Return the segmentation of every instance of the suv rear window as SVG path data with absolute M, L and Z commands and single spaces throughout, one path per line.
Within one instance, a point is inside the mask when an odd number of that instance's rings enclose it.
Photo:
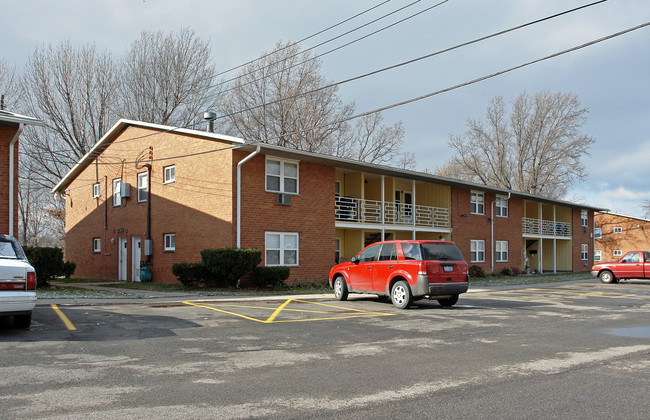
M 422 250 L 423 252 L 424 260 L 435 260 L 442 261 L 451 260 L 453 261 L 464 260 L 463 256 L 457 246 L 453 244 L 425 244 L 427 243 L 421 245 Z

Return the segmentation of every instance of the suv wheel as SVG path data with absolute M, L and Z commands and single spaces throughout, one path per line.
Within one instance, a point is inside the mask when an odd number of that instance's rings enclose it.
M 459 297 L 458 295 L 454 295 L 454 296 L 448 298 L 444 298 L 438 299 L 437 300 L 440 305 L 444 307 L 450 307 L 457 303 Z
M 409 285 L 406 281 L 401 280 L 395 283 L 391 291 L 391 299 L 393 303 L 396 307 L 400 309 L 404 309 L 408 308 L 411 304 L 413 300 Z
M 344 301 L 347 299 L 348 293 L 347 286 L 343 277 L 341 276 L 337 276 L 334 281 L 334 286 L 333 286 L 335 298 L 340 301 Z

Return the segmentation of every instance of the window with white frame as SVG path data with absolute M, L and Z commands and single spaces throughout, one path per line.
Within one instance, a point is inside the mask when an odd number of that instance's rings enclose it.
M 138 202 L 146 202 L 148 198 L 148 176 L 147 172 L 142 173 L 138 174 Z
M 174 183 L 175 181 L 175 165 L 172 165 L 164 167 L 164 184 Z
M 602 237 L 602 228 L 594 228 L 594 239 L 601 239 Z
M 587 261 L 588 259 L 588 244 L 581 244 L 581 258 L 583 261 Z
M 586 227 L 588 226 L 588 211 L 586 210 L 581 210 L 581 226 Z
M 597 262 L 598 262 L 602 260 L 602 250 L 595 250 L 594 253 L 594 261 Z
M 614 250 L 613 253 L 614 257 L 618 257 L 622 256 L 622 250 L 618 249 L 620 250 Z
M 92 245 L 93 243 L 93 253 L 100 253 L 101 251 L 101 239 L 99 238 L 93 238 Z
M 164 251 L 167 252 L 171 252 L 175 251 L 175 235 L 174 233 L 170 233 L 168 234 L 164 234 Z
M 338 264 L 340 259 L 341 253 L 341 239 L 339 238 L 335 238 L 335 264 Z
M 100 183 L 96 183 L 94 184 L 93 185 L 93 198 L 99 198 L 101 195 L 101 188 Z
M 267 158 L 266 163 L 266 191 L 273 192 L 291 194 L 298 194 L 298 162 L 294 161 L 290 161 L 271 158 Z
M 496 209 L 496 216 L 499 217 L 508 217 L 508 201 L 507 197 L 503 196 L 498 196 L 497 194 L 495 203 Z
M 619 226 L 620 227 L 614 227 L 613 229 L 613 233 L 621 233 L 623 232 L 623 228 Z
M 471 262 L 485 262 L 485 240 L 471 240 Z
M 113 180 L 113 206 L 120 206 L 121 204 L 121 179 L 119 178 Z
M 507 262 L 508 260 L 508 241 L 496 241 L 495 245 L 496 257 L 496 261 L 499 262 Z
M 484 215 L 484 192 L 478 192 L 472 191 L 470 194 L 470 214 L 477 214 Z
M 296 266 L 300 263 L 298 259 L 299 253 L 299 233 L 270 232 L 265 232 L 265 266 Z

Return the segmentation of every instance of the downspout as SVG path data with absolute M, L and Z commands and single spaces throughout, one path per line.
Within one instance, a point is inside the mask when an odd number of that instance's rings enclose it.
M 15 205 L 14 200 L 14 192 L 15 188 L 14 181 L 14 174 L 15 170 L 14 159 L 15 154 L 14 149 L 20 135 L 24 129 L 24 124 L 20 123 L 17 131 L 12 139 L 10 143 L 9 152 L 9 228 L 8 233 L 10 236 L 14 236 L 13 228 L 14 224 L 14 209 Z
M 255 151 L 247 156 L 237 164 L 237 228 L 236 247 L 239 248 L 241 247 L 241 166 L 249 160 L 260 152 L 261 146 L 258 145 Z

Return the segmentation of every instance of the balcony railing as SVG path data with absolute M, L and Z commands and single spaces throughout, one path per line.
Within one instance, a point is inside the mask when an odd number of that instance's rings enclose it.
M 410 225 L 424 227 L 450 228 L 450 209 L 437 207 L 389 202 L 383 202 L 383 223 L 387 224 L 402 225 Z M 364 223 L 382 223 L 382 201 L 367 200 L 350 197 L 335 197 L 335 216 L 337 221 Z
M 571 237 L 572 234 L 571 229 L 571 222 L 563 222 L 548 220 L 528 218 L 523 218 L 522 225 L 523 234 L 529 234 L 549 236 Z

